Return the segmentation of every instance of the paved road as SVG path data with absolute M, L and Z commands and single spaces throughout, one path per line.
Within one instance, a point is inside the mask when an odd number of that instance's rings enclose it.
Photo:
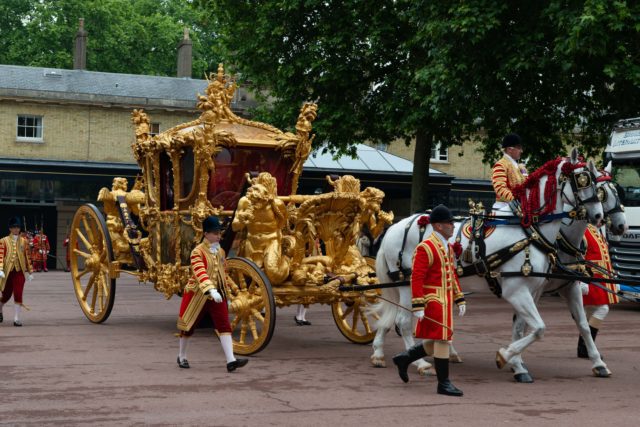
M 260 425 L 390 425 L 415 426 L 422 425 L 491 426 L 512 424 L 529 426 L 550 425 L 604 425 L 629 426 L 638 424 L 640 393 L 640 307 L 627 304 L 614 307 L 597 342 L 614 376 L 608 379 L 592 378 L 589 361 L 575 359 L 576 330 L 560 298 L 543 297 L 542 312 L 547 324 L 547 335 L 525 354 L 525 360 L 536 380 L 535 384 L 514 384 L 510 372 L 495 369 L 494 352 L 509 340 L 511 312 L 505 301 L 498 300 L 482 288 L 470 296 L 468 315 L 457 321 L 456 343 L 465 363 L 452 366 L 452 379 L 465 393 L 463 399 L 436 395 L 434 377 L 418 377 L 412 369 L 410 384 L 401 383 L 394 368 L 376 369 L 369 365 L 370 347 L 348 343 L 337 330 L 327 306 L 313 306 L 309 313 L 310 327 L 295 326 L 292 307 L 279 310 L 275 335 L 267 349 L 252 358 L 247 367 L 231 375 L 226 372 L 222 350 L 209 332 L 198 329 L 189 350 L 190 370 L 179 369 L 176 364 L 177 339 L 173 336 L 179 299 L 166 300 L 149 285 L 139 285 L 129 278 L 119 280 L 114 310 L 106 323 L 98 326 L 87 321 L 77 305 L 67 272 L 39 273 L 25 291 L 25 301 L 33 309 L 24 316 L 24 328 L 12 327 L 13 308 L 10 302 L 4 309 L 5 322 L 0 325 L 0 425 Z M 388 336 L 387 357 L 401 350 L 403 344 L 397 336 Z

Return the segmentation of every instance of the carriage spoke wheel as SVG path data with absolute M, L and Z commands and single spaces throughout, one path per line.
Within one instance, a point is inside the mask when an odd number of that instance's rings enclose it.
M 332 313 L 336 324 L 341 333 L 349 340 L 358 344 L 368 344 L 372 342 L 375 337 L 376 331 L 374 328 L 374 322 L 379 317 L 370 315 L 366 312 L 366 308 L 371 304 L 375 302 L 375 297 L 361 295 L 357 297 L 345 299 L 332 304 Z
M 270 282 L 262 270 L 253 262 L 245 258 L 229 258 L 226 263 L 228 275 L 232 282 L 228 284 L 231 295 L 227 295 L 231 302 L 230 311 L 230 319 L 234 348 L 234 352 L 240 355 L 248 355 L 256 353 L 264 349 L 272 338 L 275 326 L 276 311 L 275 302 Z
M 71 249 L 70 259 L 72 278 L 76 297 L 83 312 L 90 321 L 96 323 L 102 323 L 107 319 L 112 309 L 115 295 L 116 281 L 110 277 L 109 268 L 113 255 L 110 237 L 104 218 L 98 209 L 93 204 L 87 204 L 80 207 L 75 213 L 71 227 L 69 244 Z

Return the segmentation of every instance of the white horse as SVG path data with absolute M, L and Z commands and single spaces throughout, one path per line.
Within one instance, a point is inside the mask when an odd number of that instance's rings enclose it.
M 507 348 L 501 348 L 497 354 L 497 363 L 501 368 L 512 358 L 518 355 L 533 342 L 543 336 L 544 324 L 537 310 L 534 297 L 544 284 L 544 278 L 530 277 L 505 277 L 500 279 L 503 298 L 510 302 L 532 331 L 529 335 L 515 341 Z M 577 151 L 573 150 L 571 157 L 568 178 L 558 185 L 552 196 L 556 209 L 551 213 L 558 219 L 539 225 L 537 235 L 553 243 L 561 225 L 559 218 L 584 207 L 590 221 L 595 223 L 601 221 L 603 214 L 602 205 L 597 201 L 595 184 L 576 189 L 567 183 L 575 183 L 578 175 L 586 173 L 582 168 L 574 169 L 578 164 Z M 376 366 L 385 366 L 384 357 L 384 336 L 395 324 L 400 331 L 407 348 L 413 347 L 411 307 L 411 290 L 409 286 L 382 289 L 382 301 L 371 308 L 379 317 L 377 324 L 378 331 L 373 343 L 374 352 L 371 357 L 371 362 Z M 383 240 L 376 259 L 376 272 L 380 282 L 389 282 L 393 281 L 388 272 L 411 271 L 411 256 L 420 239 L 419 227 L 414 216 L 405 219 L 389 228 Z M 527 238 L 524 230 L 518 225 L 500 225 L 485 241 L 488 254 Z M 535 272 L 547 272 L 549 265 L 547 254 L 532 245 L 529 251 L 529 260 Z M 495 270 L 499 271 L 518 271 L 525 261 L 525 254 L 521 252 Z M 471 282 L 484 282 L 485 279 L 476 275 L 460 279 L 463 289 Z M 562 168 L 568 161 L 558 163 L 550 178 L 557 180 L 561 175 Z M 423 373 L 429 366 L 423 359 L 413 363 L 418 367 L 419 373 Z M 543 176 L 537 186 L 542 197 L 548 177 Z M 461 224 L 457 223 L 453 235 L 458 237 Z M 425 237 L 432 231 L 429 225 L 424 233 Z M 463 247 L 468 246 L 468 241 L 463 237 Z M 400 258 L 401 268 L 396 265 Z M 405 238 L 405 230 L 408 226 L 408 230 Z M 475 253 L 475 244 L 471 247 Z M 546 202 L 541 199 L 541 206 Z
M 602 360 L 592 337 L 582 301 L 582 295 L 577 282 L 560 279 L 551 279 L 546 282 L 542 291 L 557 291 L 566 301 L 580 334 L 583 338 L 590 359 L 593 363 L 593 372 L 596 377 L 609 377 L 611 373 Z M 623 208 L 619 197 L 615 188 L 610 181 L 611 163 L 609 163 L 602 173 L 595 170 L 595 176 L 599 193 L 599 197 L 602 201 L 605 218 L 609 232 L 614 235 L 622 235 L 628 228 Z M 584 254 L 580 249 L 587 226 L 587 222 L 583 220 L 571 220 L 563 219 L 558 254 L 558 258 L 561 263 L 568 266 L 574 265 L 579 262 Z M 525 327 L 525 322 L 516 315 L 513 325 L 513 339 L 524 337 Z M 522 359 L 517 356 L 511 360 L 512 369 L 516 372 L 522 371 Z M 521 374 L 521 382 L 532 382 L 533 378 L 527 374 Z M 536 296 L 536 302 L 540 297 L 542 292 Z

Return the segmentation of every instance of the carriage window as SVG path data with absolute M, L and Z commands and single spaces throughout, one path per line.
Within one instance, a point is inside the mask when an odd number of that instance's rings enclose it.
M 173 187 L 174 185 L 172 164 L 170 159 L 166 152 L 160 152 L 160 191 L 161 201 L 160 199 L 161 210 L 169 210 L 174 208 L 174 196 Z
M 152 136 L 158 135 L 160 132 L 160 123 L 151 123 L 150 126 L 150 131 L 149 135 Z
M 181 187 L 181 198 L 186 198 L 190 193 L 192 189 L 194 181 L 194 153 L 192 147 L 185 147 L 183 156 L 181 158 Z

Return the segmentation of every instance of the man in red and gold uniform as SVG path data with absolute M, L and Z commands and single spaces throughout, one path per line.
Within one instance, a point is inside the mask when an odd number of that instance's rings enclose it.
M 514 200 L 512 192 L 513 188 L 525 181 L 526 174 L 526 170 L 522 164 L 518 164 L 523 152 L 521 138 L 516 134 L 510 134 L 503 137 L 502 146 L 504 153 L 503 157 L 493 166 L 492 179 L 492 183 L 496 196 L 496 202 L 492 208 L 497 211 L 508 209 L 508 203 Z
M 602 323 L 609 312 L 609 304 L 614 304 L 619 302 L 618 296 L 616 295 L 617 285 L 610 283 L 601 282 L 600 285 L 612 292 L 609 292 L 592 284 L 580 283 L 583 295 L 583 304 L 587 313 L 591 336 L 595 340 Z M 608 248 L 608 244 L 603 232 L 594 226 L 589 224 L 585 233 L 585 239 L 587 243 L 587 251 L 585 255 L 585 259 L 596 264 L 603 269 L 613 273 L 613 268 Z M 581 358 L 588 358 L 588 353 L 582 336 L 579 336 L 577 351 L 577 356 Z M 595 269 L 593 269 L 593 277 L 606 277 Z
M 9 222 L 9 226 L 10 234 L 0 240 L 0 290 L 2 293 L 0 300 L 0 322 L 4 321 L 2 311 L 3 306 L 13 295 L 15 308 L 14 321 L 14 326 L 23 326 L 20 317 L 23 304 L 23 292 L 25 281 L 25 274 L 27 274 L 27 280 L 32 281 L 32 268 L 28 254 L 28 244 L 27 240 L 19 235 L 21 227 L 20 218 L 14 217 Z
M 434 364 L 438 380 L 437 393 L 452 396 L 463 396 L 462 392 L 449 381 L 449 351 L 453 333 L 453 303 L 457 304 L 460 316 L 464 316 L 466 309 L 465 300 L 455 270 L 453 249 L 448 243 L 448 239 L 452 236 L 454 228 L 452 214 L 445 205 L 436 206 L 430 215 L 430 222 L 434 228 L 430 236 L 416 247 L 413 260 L 411 281 L 414 316 L 418 318 L 415 336 L 427 340 L 394 357 L 393 361 L 397 366 L 400 377 L 405 383 L 409 380 L 407 370 L 412 362 L 428 355 L 434 357 Z
M 178 328 L 180 332 L 179 352 L 177 361 L 180 368 L 190 368 L 186 356 L 188 340 L 193 334 L 195 327 L 206 313 L 210 316 L 215 330 L 218 334 L 227 362 L 227 371 L 231 372 L 247 364 L 249 359 L 236 359 L 233 353 L 233 346 L 227 304 L 227 277 L 225 269 L 225 254 L 219 243 L 221 236 L 221 227 L 218 217 L 210 216 L 203 221 L 204 240 L 191 252 L 191 268 L 192 276 L 184 290 L 178 320 Z
M 71 271 L 70 266 L 70 246 L 69 248 L 70 238 L 68 234 L 63 243 L 63 245 L 66 249 L 66 258 L 65 256 L 66 261 L 65 272 L 67 272 Z
M 48 272 L 47 266 L 47 262 L 50 249 L 48 238 L 43 231 L 36 231 L 33 242 L 33 264 L 35 272 L 45 271 L 43 272 Z

